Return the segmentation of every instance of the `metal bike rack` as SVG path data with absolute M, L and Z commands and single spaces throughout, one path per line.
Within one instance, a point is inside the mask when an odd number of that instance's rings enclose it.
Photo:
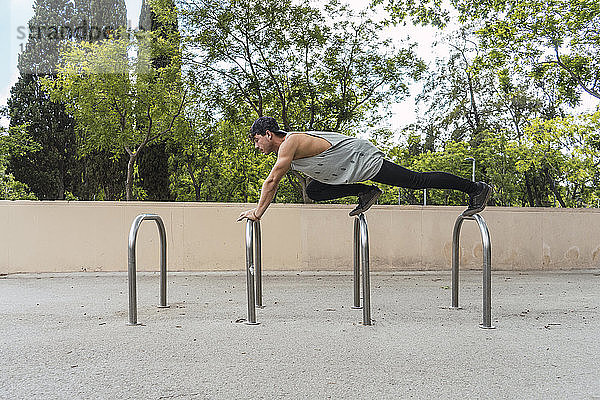
M 246 225 L 246 269 L 248 305 L 248 317 L 245 323 L 249 325 L 256 325 L 256 307 L 262 308 L 262 288 L 261 243 L 261 237 L 260 222 L 248 219 Z
M 363 313 L 363 325 L 371 325 L 370 292 L 369 252 L 368 229 L 366 218 L 362 212 L 357 217 L 354 222 L 354 238 L 353 242 L 354 254 L 353 260 L 354 262 L 354 303 L 352 308 L 357 309 L 361 309 L 360 300 L 360 265 L 362 259 L 362 267 Z
M 487 225 L 483 217 L 478 214 L 471 216 L 464 216 L 460 214 L 455 223 L 453 233 L 452 256 L 452 308 L 457 309 L 461 309 L 458 305 L 459 281 L 459 249 L 460 231 L 464 220 L 475 220 L 478 224 L 481 235 L 483 247 L 483 321 L 480 327 L 486 329 L 494 329 L 495 327 L 491 325 L 491 244 L 489 232 Z
M 371 325 L 370 293 L 369 254 L 368 229 L 366 219 L 364 214 L 359 214 L 355 220 L 354 227 L 354 305 L 352 308 L 363 308 L 363 325 Z M 262 282 L 261 249 L 261 238 L 260 221 L 247 220 L 246 225 L 245 239 L 246 245 L 246 266 L 248 313 L 248 317 L 245 323 L 251 325 L 257 324 L 256 319 L 256 307 L 262 308 Z M 362 259 L 362 272 L 363 306 L 360 305 L 360 266 Z
M 153 214 L 141 214 L 136 217 L 133 222 L 130 229 L 128 244 L 128 269 L 129 303 L 129 321 L 128 325 L 141 325 L 137 323 L 137 304 L 136 281 L 136 243 L 137 233 L 141 224 L 145 220 L 154 220 L 158 227 L 160 239 L 160 301 L 159 308 L 168 308 L 167 301 L 167 252 L 166 231 L 162 220 L 160 216 Z

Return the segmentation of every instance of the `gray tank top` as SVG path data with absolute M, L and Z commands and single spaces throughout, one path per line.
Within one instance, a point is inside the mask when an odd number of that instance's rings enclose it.
M 330 184 L 349 184 L 368 180 L 374 177 L 380 170 L 384 159 L 384 154 L 369 141 L 332 132 L 308 131 L 307 134 L 327 140 L 332 145 L 329 149 L 317 155 L 292 161 L 291 168 L 303 173 L 320 182 Z

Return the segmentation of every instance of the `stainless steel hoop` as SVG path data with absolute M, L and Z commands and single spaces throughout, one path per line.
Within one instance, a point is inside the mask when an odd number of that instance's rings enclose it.
M 140 325 L 137 321 L 137 304 L 136 281 L 136 240 L 138 231 L 141 224 L 144 220 L 154 220 L 158 226 L 160 241 L 160 301 L 159 308 L 167 308 L 167 252 L 166 231 L 162 220 L 160 216 L 153 214 L 141 214 L 136 217 L 133 222 L 130 229 L 128 243 L 128 275 L 129 297 L 129 321 L 128 325 Z
M 261 237 L 260 222 L 248 219 L 246 225 L 246 233 L 245 237 L 246 247 L 246 267 L 247 289 L 248 315 L 247 319 L 245 323 L 249 325 L 256 325 L 256 306 L 262 308 L 262 288 Z
M 364 214 L 359 214 L 355 220 L 354 227 L 354 304 L 352 308 L 363 308 L 363 325 L 372 325 L 370 303 L 370 284 L 368 228 Z M 256 307 L 263 307 L 262 302 L 262 277 L 261 254 L 261 238 L 260 221 L 247 220 L 246 225 L 245 237 L 246 251 L 246 282 L 248 311 L 246 323 L 252 325 L 257 324 L 256 317 Z M 362 259 L 362 276 L 363 306 L 360 305 L 360 289 L 361 285 L 360 276 L 360 269 Z
M 459 282 L 459 249 L 460 233 L 463 221 L 467 219 L 476 221 L 478 225 L 481 234 L 483 249 L 483 308 L 482 312 L 483 316 L 483 320 L 479 327 L 486 329 L 494 329 L 495 327 L 491 325 L 491 242 L 488 227 L 483 217 L 478 214 L 471 216 L 463 216 L 461 213 L 456 220 L 453 231 L 452 248 L 452 308 L 456 309 L 460 308 L 458 304 Z
M 356 218 L 354 224 L 354 238 L 353 245 L 354 249 L 353 253 L 354 257 L 354 300 L 352 308 L 356 309 L 361 308 L 360 301 L 360 275 L 359 266 L 362 260 L 362 279 L 363 301 L 362 310 L 363 308 L 363 325 L 372 325 L 370 303 L 370 282 L 369 259 L 369 251 L 368 228 L 366 218 L 362 212 Z

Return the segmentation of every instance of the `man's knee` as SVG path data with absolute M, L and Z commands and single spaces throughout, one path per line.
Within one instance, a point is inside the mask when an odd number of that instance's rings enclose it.
M 308 197 L 314 201 L 320 201 L 323 199 L 322 194 L 322 189 L 317 186 L 319 185 L 313 184 L 314 180 L 313 182 L 312 181 L 306 188 L 306 193 Z

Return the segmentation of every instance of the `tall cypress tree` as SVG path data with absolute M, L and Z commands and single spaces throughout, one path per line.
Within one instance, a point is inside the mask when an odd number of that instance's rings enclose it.
M 41 88 L 40 78 L 55 76 L 60 60 L 60 48 L 65 42 L 77 40 L 91 40 L 100 39 L 126 24 L 126 12 L 124 0 L 81 0 L 74 5 L 71 0 L 34 0 L 34 15 L 29 22 L 29 38 L 24 51 L 19 57 L 18 66 L 21 75 L 11 91 L 8 107 L 11 127 L 25 125 L 31 139 L 40 145 L 42 150 L 10 154 L 7 169 L 17 180 L 27 184 L 39 199 L 64 199 L 67 190 L 82 198 L 93 198 L 98 190 L 111 192 L 105 188 L 111 184 L 105 180 L 114 180 L 119 175 L 94 173 L 98 160 L 93 156 L 80 160 L 76 158 L 77 143 L 74 129 L 75 123 L 62 104 L 52 102 Z M 111 166 L 102 165 L 102 171 L 112 170 Z
M 82 40 L 86 40 L 91 42 L 108 38 L 119 33 L 119 29 L 126 27 L 127 12 L 124 0 L 75 0 L 76 10 L 75 15 L 78 27 L 84 27 L 80 32 L 83 34 L 78 35 L 78 39 Z
M 144 189 L 147 195 L 147 200 L 164 201 L 168 201 L 175 200 L 169 189 L 169 179 L 170 175 L 168 162 L 172 152 L 169 151 L 169 146 L 164 141 L 149 145 L 141 155 L 138 164 L 138 170 L 142 188 Z M 140 30 L 155 32 L 161 37 L 165 39 L 169 39 L 178 34 L 178 26 L 176 17 L 169 19 L 159 19 L 147 0 L 143 0 L 140 14 L 139 27 Z M 166 67 L 170 62 L 169 56 L 164 54 L 154 55 L 151 58 L 153 68 L 157 69 Z M 172 11 L 171 15 L 176 16 L 175 9 L 175 3 L 171 0 L 161 0 L 160 3 L 153 3 Z
M 8 161 L 8 171 L 12 173 L 17 180 L 27 184 L 39 199 L 63 199 L 66 191 L 73 191 L 73 177 L 70 171 L 74 163 L 75 149 L 74 124 L 72 119 L 65 111 L 63 106 L 51 102 L 40 86 L 40 77 L 56 74 L 60 44 L 69 37 L 73 8 L 69 0 L 34 0 L 34 15 L 29 22 L 29 39 L 24 51 L 19 57 L 18 66 L 20 75 L 16 84 L 11 90 L 11 96 L 8 101 L 9 114 L 11 127 L 27 124 L 27 134 L 42 147 L 40 151 L 10 154 Z
M 73 186 L 74 181 L 72 172 L 75 166 L 75 154 L 76 150 L 73 119 L 66 112 L 61 104 L 52 103 L 41 89 L 38 75 L 30 74 L 20 75 L 16 84 L 11 90 L 11 96 L 8 102 L 11 126 L 17 126 L 27 124 L 26 130 L 30 137 L 41 146 L 41 149 L 33 152 L 17 153 L 10 154 L 8 161 L 8 171 L 14 175 L 15 179 L 28 185 L 39 199 L 64 199 L 65 191 L 74 191 Z

